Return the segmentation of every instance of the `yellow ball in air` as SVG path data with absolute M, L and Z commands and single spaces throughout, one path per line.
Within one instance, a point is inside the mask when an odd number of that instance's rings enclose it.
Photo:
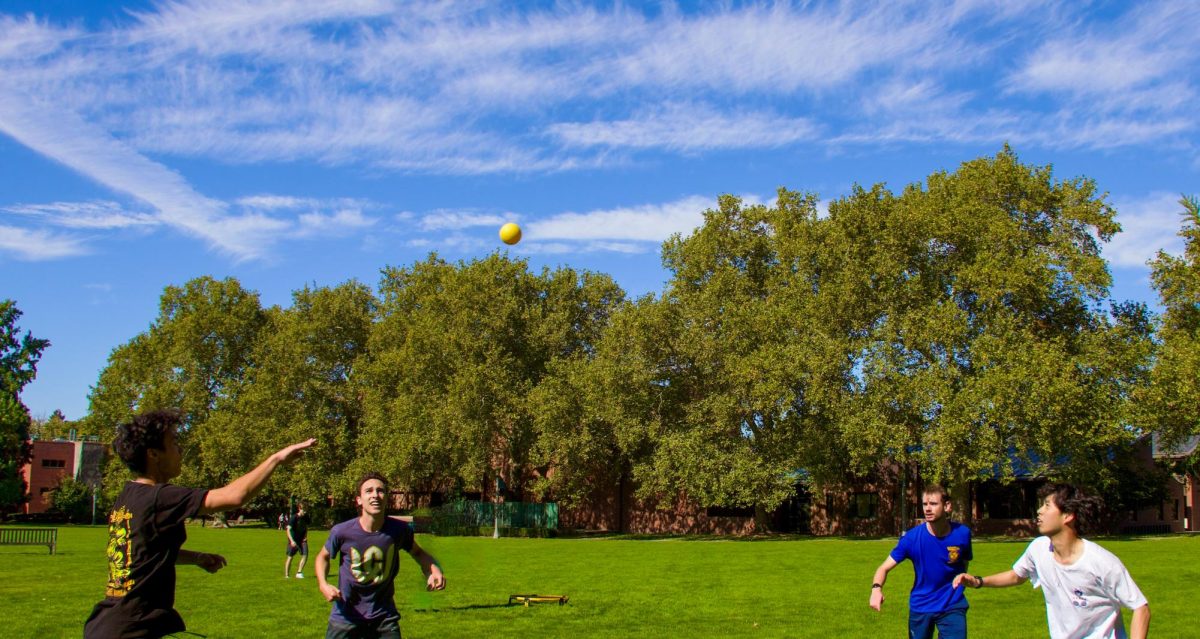
M 505 244 L 514 245 L 518 243 L 521 239 L 522 235 L 520 227 L 514 223 L 506 223 L 499 229 L 499 237 Z

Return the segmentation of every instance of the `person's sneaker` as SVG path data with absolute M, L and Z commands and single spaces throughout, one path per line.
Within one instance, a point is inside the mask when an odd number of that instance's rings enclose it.
M 290 578 L 288 574 L 285 574 L 284 577 L 286 579 Z
M 299 572 L 295 574 L 295 578 L 299 579 L 303 579 L 304 577 L 303 573 Z

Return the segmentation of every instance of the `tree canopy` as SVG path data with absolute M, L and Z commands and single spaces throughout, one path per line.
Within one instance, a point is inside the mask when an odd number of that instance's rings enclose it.
M 771 205 L 722 196 L 693 233 L 668 238 L 661 253 L 669 278 L 662 293 L 630 300 L 609 276 L 562 267 L 532 273 L 527 262 L 501 253 L 452 264 L 434 254 L 410 266 L 384 268 L 376 292 L 358 282 L 296 290 L 290 307 L 265 308 L 234 279 L 199 278 L 164 291 L 159 316 L 147 330 L 114 350 L 92 393 L 86 427 L 108 439 L 112 428 L 138 409 L 175 405 L 187 413 L 187 480 L 212 485 L 231 479 L 286 442 L 317 436 L 321 444 L 307 462 L 282 472 L 262 499 L 277 502 L 291 495 L 315 502 L 349 490 L 362 470 L 382 470 L 402 490 L 477 493 L 501 477 L 516 498 L 584 499 L 600 484 L 631 479 L 641 497 L 667 503 L 683 494 L 701 505 L 774 507 L 793 494 L 796 482 L 837 482 L 894 464 L 961 486 L 972 480 L 1012 477 L 1016 466 L 1036 468 L 1049 476 L 1120 482 L 1107 463 L 1152 424 L 1178 436 L 1196 432 L 1197 305 L 1197 202 L 1186 199 L 1188 252 L 1183 259 L 1159 255 L 1154 276 L 1167 308 L 1159 334 L 1163 348 L 1155 360 L 1154 319 L 1144 306 L 1110 299 L 1110 274 L 1099 247 L 1120 230 L 1113 210 L 1090 178 L 1057 179 L 1050 167 L 1024 165 L 1007 146 L 993 157 L 979 158 L 893 193 L 886 185 L 858 186 L 823 209 L 817 195 L 780 189 Z M 1163 421 L 1149 420 L 1139 404 L 1162 406 Z
M 0 514 L 15 511 L 26 499 L 25 483 L 22 474 L 22 468 L 30 459 L 29 431 L 30 417 L 27 407 L 20 400 L 20 393 L 36 376 L 38 363 L 43 352 L 51 344 L 48 340 L 36 338 L 29 332 L 22 335 L 17 323 L 22 314 L 13 300 L 0 300 Z

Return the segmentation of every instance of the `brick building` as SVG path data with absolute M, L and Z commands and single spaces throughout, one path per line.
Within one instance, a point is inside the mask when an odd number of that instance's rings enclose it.
M 50 508 L 49 493 L 57 487 L 65 476 L 98 487 L 102 477 L 104 462 L 107 452 L 107 446 L 97 441 L 84 441 L 72 439 L 56 439 L 52 440 L 34 440 L 30 442 L 32 449 L 32 459 L 22 470 L 29 498 L 23 507 L 24 514 L 33 514 L 46 512 Z

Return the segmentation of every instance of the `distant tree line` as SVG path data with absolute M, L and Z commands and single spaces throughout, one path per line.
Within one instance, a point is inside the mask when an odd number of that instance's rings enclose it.
M 184 484 L 215 485 L 229 480 L 285 443 L 316 436 L 321 444 L 309 460 L 282 472 L 262 499 L 277 504 L 290 495 L 316 502 L 352 491 L 353 478 L 366 469 L 380 469 L 401 489 L 472 493 L 500 476 L 518 498 L 573 502 L 625 476 L 644 498 L 685 494 L 702 505 L 775 507 L 791 495 L 798 477 L 821 484 L 869 474 L 886 461 L 920 467 L 923 477 L 960 486 L 981 478 L 1011 478 L 1018 467 L 1097 485 L 1128 483 L 1118 460 L 1138 437 L 1154 430 L 1170 445 L 1200 432 L 1200 211 L 1194 198 L 1183 199 L 1183 257 L 1160 253 L 1150 264 L 1165 313 L 1110 298 L 1111 275 L 1099 247 L 1120 231 L 1113 211 L 1090 178 L 1055 179 L 1050 168 L 1026 165 L 1006 146 L 997 156 L 980 158 L 894 193 L 883 186 L 857 187 L 821 212 L 816 195 L 781 189 L 773 205 L 754 205 L 723 195 L 694 234 L 672 236 L 661 248 L 669 279 L 662 293 L 631 300 L 609 276 L 562 267 L 531 274 L 527 262 L 501 254 L 454 264 L 433 255 L 410 266 L 384 268 L 376 291 L 359 282 L 295 290 L 290 308 L 266 307 L 236 280 L 201 277 L 164 291 L 158 316 L 146 331 L 114 349 L 90 396 L 90 412 L 76 427 L 105 441 L 134 411 L 176 405 L 186 413 Z M 114 464 L 106 489 L 115 492 L 126 475 Z

